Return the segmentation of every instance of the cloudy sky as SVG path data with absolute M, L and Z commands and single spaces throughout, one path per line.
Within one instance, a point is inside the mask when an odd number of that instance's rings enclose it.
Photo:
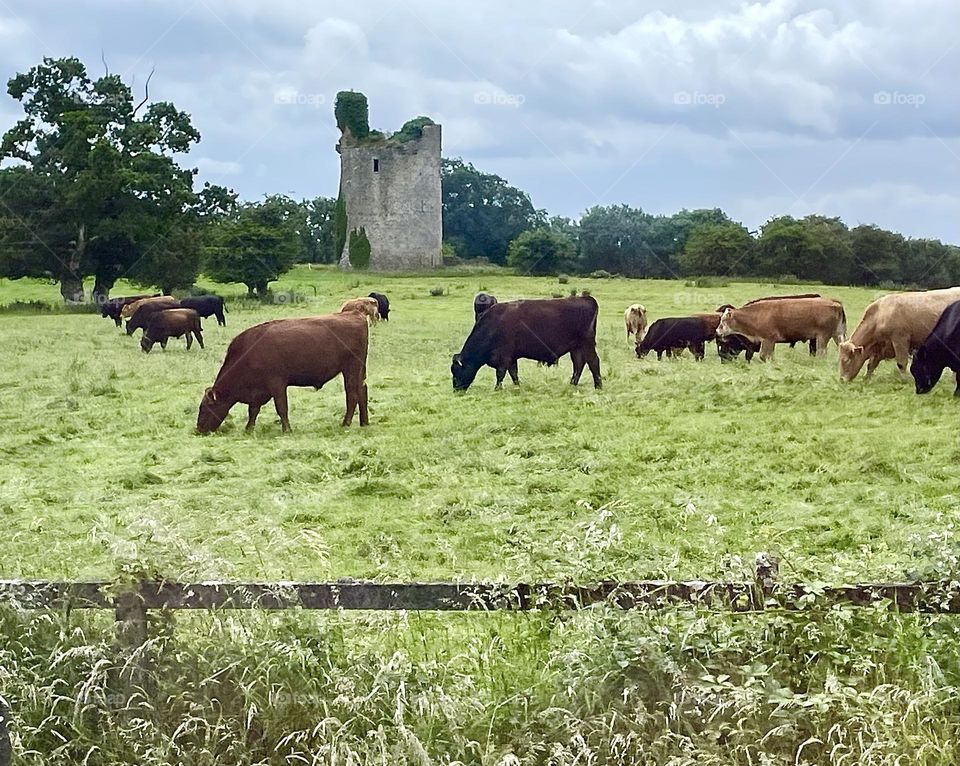
M 463 4 L 436 0 L 369 0 L 306 3 L 301 0 L 115 0 L 60 2 L 0 0 L 0 68 L 5 78 L 50 56 L 79 55 L 99 75 L 102 52 L 112 70 L 141 85 L 154 66 L 150 97 L 170 101 L 191 114 L 204 139 L 188 159 L 205 179 L 234 187 L 247 199 L 277 192 L 300 196 L 335 195 L 339 176 L 332 102 L 338 89 L 361 90 L 370 98 L 371 126 L 391 132 L 412 116 L 427 114 L 443 125 L 444 156 L 460 156 L 528 191 L 537 207 L 575 217 L 592 204 L 627 203 L 655 213 L 716 205 L 754 229 L 773 215 L 821 213 L 960 243 L 960 3 L 955 0 L 775 0 L 763 4 L 719 0 L 663 3 L 628 0 L 488 0 Z M 7 97 L 0 99 L 0 123 L 5 128 L 17 118 L 20 106 Z

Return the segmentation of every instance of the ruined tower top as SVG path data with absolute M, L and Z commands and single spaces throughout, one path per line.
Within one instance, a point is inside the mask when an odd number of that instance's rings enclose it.
M 337 98 L 335 113 L 342 134 L 337 149 L 341 158 L 340 193 L 337 206 L 336 241 L 341 267 L 391 271 L 432 269 L 441 266 L 442 213 L 441 194 L 441 127 L 428 118 L 420 117 L 406 123 L 401 130 L 390 136 L 369 129 L 366 98 L 361 93 L 341 92 Z

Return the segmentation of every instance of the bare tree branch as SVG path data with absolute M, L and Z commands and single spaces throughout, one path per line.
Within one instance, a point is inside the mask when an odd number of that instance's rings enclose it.
M 149 83 L 153 76 L 155 72 L 155 65 L 151 70 L 144 87 L 145 94 L 143 100 L 137 105 L 133 111 L 134 116 L 140 108 L 148 101 L 149 97 Z

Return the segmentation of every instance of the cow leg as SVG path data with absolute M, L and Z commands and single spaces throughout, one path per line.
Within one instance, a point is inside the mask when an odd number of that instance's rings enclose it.
M 263 403 L 250 403 L 248 406 L 248 420 L 245 429 L 248 432 L 252 431 L 256 425 L 256 421 Z
M 747 348 L 745 351 L 745 356 L 747 363 L 751 362 L 752 358 L 753 358 L 754 352 L 751 348 Z
M 344 386 L 346 401 L 346 410 L 341 425 L 346 428 L 351 425 L 354 414 L 358 406 L 359 400 L 357 390 L 358 386 L 357 382 L 350 377 L 344 376 Z
M 512 364 L 507 368 L 507 372 L 508 372 L 514 385 L 520 385 L 520 382 L 518 374 L 518 367 L 517 362 L 515 359 Z
M 656 351 L 657 355 L 657 360 L 660 361 L 662 360 L 662 356 L 663 352 L 662 350 L 658 350 Z
M 820 335 L 809 341 L 810 347 L 810 356 L 822 356 L 826 355 L 830 337 L 829 335 Z
M 572 376 L 570 381 L 571 385 L 578 385 L 584 367 L 586 362 L 585 356 L 582 350 L 576 349 L 578 350 L 571 351 L 571 358 L 573 365 L 573 369 Z
M 198 329 L 193 332 L 199 345 L 202 350 L 204 346 L 202 334 Z
M 122 321 L 119 317 L 114 319 L 117 328 L 120 328 L 121 326 Z
M 909 379 L 908 367 L 909 357 L 909 342 L 906 338 L 898 337 L 893 339 L 892 343 L 898 368 L 903 378 Z
M 360 425 L 362 427 L 368 426 L 369 422 L 368 417 L 368 389 L 365 380 L 361 383 L 358 401 Z
M 595 389 L 599 389 L 602 388 L 602 381 L 599 358 L 595 350 L 591 350 L 588 354 L 586 360 L 593 378 Z
M 165 338 L 160 341 L 161 348 L 165 351 L 167 343 L 167 339 Z
M 496 379 L 495 390 L 499 390 L 502 388 L 502 384 L 503 380 L 507 373 L 507 368 L 498 367 L 496 370 Z
M 187 350 L 190 350 L 192 346 L 193 338 L 192 334 L 189 330 L 185 335 L 186 339 L 186 346 Z
M 759 354 L 760 361 L 766 361 L 772 357 L 775 349 L 775 344 L 773 341 L 765 339 L 761 341 L 761 346 Z
M 288 417 L 288 407 L 287 390 L 285 386 L 280 388 L 274 393 L 273 397 L 277 414 L 280 419 L 283 432 L 289 432 L 291 429 Z
M 871 378 L 875 370 L 879 364 L 882 359 L 878 356 L 875 355 L 870 357 L 867 364 L 866 379 Z
M 691 348 L 695 358 L 698 361 L 703 361 L 705 357 L 705 344 L 702 342 L 697 342 L 692 345 Z
M 225 326 L 225 318 L 222 311 L 221 311 L 216 314 L 217 321 L 219 326 Z

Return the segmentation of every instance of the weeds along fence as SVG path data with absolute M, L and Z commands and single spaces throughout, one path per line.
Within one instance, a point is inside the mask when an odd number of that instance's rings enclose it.
M 954 580 L 905 583 L 869 583 L 840 586 L 822 586 L 781 581 L 777 558 L 762 552 L 756 556 L 753 581 L 665 581 L 601 582 L 589 585 L 550 583 L 504 584 L 482 583 L 394 583 L 353 581 L 260 583 L 141 581 L 132 583 L 92 582 L 0 581 L 0 605 L 22 610 L 62 610 L 85 609 L 113 610 L 116 622 L 117 671 L 114 680 L 119 704 L 142 688 L 150 663 L 144 648 L 150 639 L 148 613 L 157 610 L 272 610 L 491 611 L 570 610 L 602 605 L 620 609 L 648 609 L 667 608 L 685 604 L 700 608 L 741 613 L 765 610 L 804 611 L 844 605 L 936 614 L 960 614 L 960 583 Z M 0 698 L 0 766 L 9 764 L 10 746 L 7 724 L 10 714 Z

